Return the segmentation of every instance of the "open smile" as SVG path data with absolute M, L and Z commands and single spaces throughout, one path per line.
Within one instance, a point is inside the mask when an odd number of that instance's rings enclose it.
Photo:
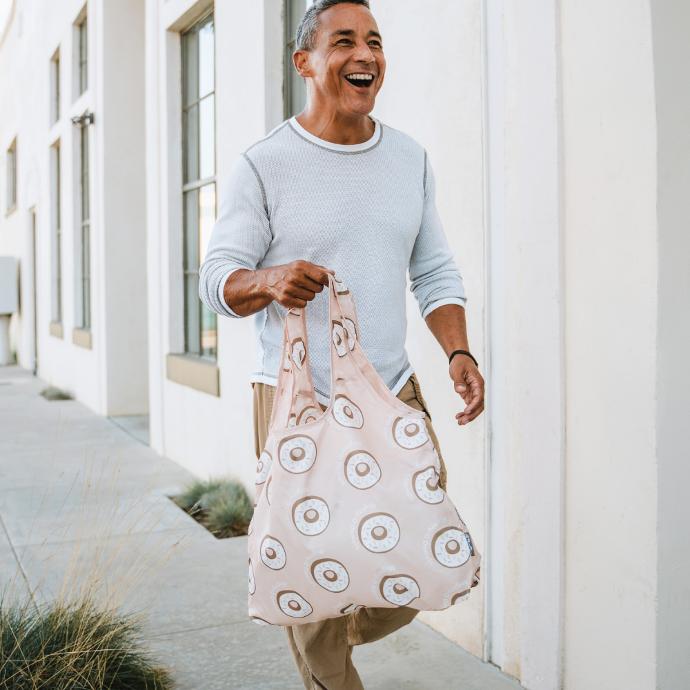
M 347 82 L 357 90 L 363 92 L 369 89 L 374 82 L 374 75 L 369 73 L 350 73 L 344 76 L 344 78 Z

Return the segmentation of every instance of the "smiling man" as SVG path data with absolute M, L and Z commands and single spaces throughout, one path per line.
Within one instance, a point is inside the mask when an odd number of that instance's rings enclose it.
M 257 360 L 252 374 L 254 435 L 257 458 L 265 444 L 279 370 L 285 311 L 314 301 L 306 311 L 314 387 L 323 410 L 330 401 L 328 293 L 317 299 L 332 272 L 345 281 L 354 297 L 364 352 L 392 392 L 409 405 L 425 412 L 427 427 L 440 459 L 439 486 L 446 489 L 446 468 L 418 380 L 406 352 L 406 273 L 423 318 L 447 356 L 450 384 L 467 406 L 454 415 L 460 426 L 480 416 L 484 406 L 484 381 L 469 350 L 465 319 L 466 297 L 462 277 L 455 263 L 435 205 L 435 177 L 426 150 L 410 136 L 370 115 L 387 71 L 382 37 L 366 0 L 317 0 L 306 12 L 297 33 L 293 64 L 307 84 L 307 106 L 298 116 L 287 119 L 239 155 L 221 188 L 220 210 L 200 272 L 199 296 L 216 313 L 237 319 L 256 314 Z M 405 606 L 396 608 L 362 608 L 344 617 L 286 627 L 290 646 L 306 688 L 356 690 L 363 687 L 351 659 L 351 646 L 377 640 L 411 621 L 418 611 Z

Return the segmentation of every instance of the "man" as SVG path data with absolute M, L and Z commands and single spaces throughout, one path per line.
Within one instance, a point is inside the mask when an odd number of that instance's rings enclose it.
M 265 444 L 282 352 L 283 320 L 287 309 L 313 303 L 306 311 L 314 386 L 323 410 L 329 402 L 328 291 L 318 299 L 331 273 L 345 280 L 354 298 L 365 353 L 393 393 L 409 405 L 425 411 L 428 430 L 441 460 L 440 486 L 446 488 L 446 468 L 419 384 L 405 350 L 406 316 L 405 309 L 406 271 L 422 316 L 448 357 L 458 349 L 449 364 L 449 378 L 467 406 L 454 416 L 461 426 L 476 418 L 484 408 L 484 382 L 468 347 L 464 306 L 467 301 L 462 278 L 454 262 L 435 205 L 435 177 L 426 152 L 414 139 L 370 116 L 386 70 L 381 34 L 366 0 L 317 0 L 306 12 L 297 33 L 293 65 L 307 83 L 307 105 L 299 115 L 286 120 L 239 155 L 222 189 L 220 211 L 200 273 L 200 299 L 216 313 L 237 319 L 254 314 L 259 356 L 251 376 L 256 457 Z M 290 646 L 306 688 L 353 690 L 363 687 L 351 659 L 351 646 L 377 640 L 411 621 L 418 611 L 407 607 L 363 608 L 348 616 L 286 627 Z

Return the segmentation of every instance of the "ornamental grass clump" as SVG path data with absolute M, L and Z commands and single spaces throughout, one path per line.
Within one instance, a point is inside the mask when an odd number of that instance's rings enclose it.
M 167 690 L 173 688 L 171 677 L 165 669 L 156 665 L 142 646 L 140 624 L 134 615 L 122 615 L 112 609 L 100 608 L 91 598 L 83 597 L 70 603 L 59 601 L 38 608 L 30 598 L 20 603 L 9 604 L 0 599 L 0 690 L 34 690 L 38 688 L 53 690 Z
M 253 505 L 251 500 L 243 486 L 235 480 L 229 479 L 211 479 L 206 481 L 196 481 L 186 488 L 184 492 L 175 498 L 176 503 L 201 523 L 218 538 L 223 538 L 247 534 L 247 529 L 253 513 Z

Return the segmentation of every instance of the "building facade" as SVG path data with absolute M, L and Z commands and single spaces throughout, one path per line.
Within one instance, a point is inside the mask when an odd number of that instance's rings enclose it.
M 682 495 L 690 445 L 684 426 L 690 370 L 685 353 L 690 337 L 687 260 L 690 100 L 676 84 L 677 66 L 687 60 L 690 11 L 674 0 L 550 0 L 517 4 L 501 0 L 372 0 L 389 67 L 373 114 L 423 143 L 434 162 L 439 212 L 466 285 L 469 342 L 487 382 L 485 413 L 467 427 L 457 427 L 453 415 L 465 406 L 449 384 L 445 357 L 408 295 L 408 351 L 426 396 L 448 467 L 448 487 L 484 556 L 479 594 L 446 611 L 421 613 L 419 618 L 532 690 L 677 690 L 690 684 L 690 665 L 683 647 L 690 631 L 689 557 L 682 536 L 690 511 Z M 240 152 L 302 107 L 305 87 L 289 67 L 295 28 L 308 0 L 259 0 L 245 3 L 204 0 L 13 0 L 0 31 L 0 251 L 19 259 L 21 306 L 10 322 L 17 361 L 103 415 L 148 415 L 151 446 L 202 476 L 233 475 L 252 490 L 255 464 L 249 372 L 254 364 L 252 319 L 225 319 L 207 310 L 198 299 L 198 271 L 216 214 L 224 176 Z

